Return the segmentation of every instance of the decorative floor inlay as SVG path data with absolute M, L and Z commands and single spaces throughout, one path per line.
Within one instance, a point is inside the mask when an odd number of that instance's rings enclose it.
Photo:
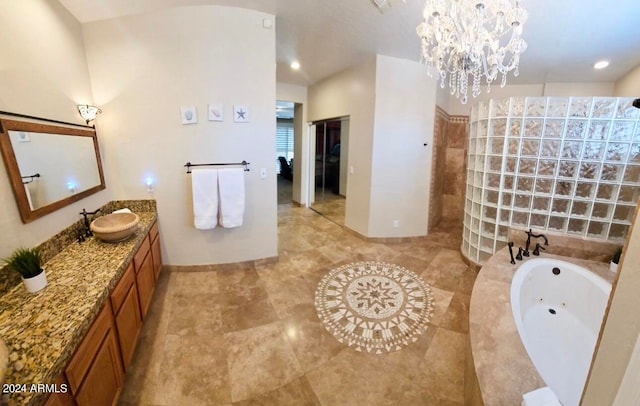
M 326 329 L 341 342 L 357 350 L 380 354 L 399 350 L 416 340 L 425 330 L 433 311 L 433 297 L 429 285 L 413 272 L 397 265 L 377 262 L 358 262 L 341 266 L 328 273 L 319 283 L 315 295 L 315 306 L 319 317 Z

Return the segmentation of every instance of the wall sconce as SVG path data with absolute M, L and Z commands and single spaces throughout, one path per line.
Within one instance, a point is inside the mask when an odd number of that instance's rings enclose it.
M 95 106 L 87 105 L 78 105 L 77 107 L 82 118 L 86 121 L 86 122 L 88 126 L 89 122 L 95 120 L 97 114 L 102 113 L 101 109 Z
M 71 194 L 75 194 L 76 192 L 76 185 L 72 182 L 68 182 L 67 184 L 67 188 L 68 190 Z

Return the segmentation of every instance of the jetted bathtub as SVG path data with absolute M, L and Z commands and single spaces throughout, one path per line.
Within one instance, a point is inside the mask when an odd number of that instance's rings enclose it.
M 578 406 L 589 369 L 611 288 L 611 284 L 599 276 L 580 266 L 560 260 L 547 258 L 535 258 L 527 261 L 518 267 L 511 284 L 511 302 L 513 314 L 519 334 L 530 358 L 543 379 L 564 406 Z

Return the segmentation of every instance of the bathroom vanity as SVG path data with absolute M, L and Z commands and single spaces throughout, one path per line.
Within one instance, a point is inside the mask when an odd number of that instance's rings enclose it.
M 3 399 L 10 404 L 49 405 L 95 405 L 112 404 L 116 402 L 124 381 L 124 375 L 131 362 L 142 325 L 149 308 L 157 279 L 162 267 L 155 201 L 136 208 L 130 207 L 140 218 L 139 229 L 131 239 L 117 243 L 106 243 L 91 237 L 82 243 L 72 242 L 45 263 L 49 282 L 47 288 L 36 295 L 29 294 L 20 284 L 0 298 L 0 335 L 5 341 L 9 350 L 10 362 L 4 381 Z M 112 202 L 109 212 L 125 202 Z

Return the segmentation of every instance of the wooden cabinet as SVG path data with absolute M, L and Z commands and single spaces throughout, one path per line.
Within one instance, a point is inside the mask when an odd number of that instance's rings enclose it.
M 77 406 L 73 397 L 70 391 L 69 385 L 66 379 L 66 377 L 63 372 L 55 382 L 55 386 L 57 391 L 56 393 L 51 393 L 48 397 L 43 406 Z
M 150 248 L 149 238 L 147 237 L 142 245 L 134 257 L 134 264 L 136 275 L 136 280 L 142 318 L 144 319 L 147 313 L 153 294 L 155 286 L 155 280 L 152 256 Z
M 66 370 L 66 375 L 72 393 L 78 406 L 91 406 L 112 405 L 117 401 L 123 382 L 124 374 L 111 306 L 107 305 L 103 308 L 74 355 Z
M 157 222 L 152 226 L 149 236 L 151 243 L 151 251 L 153 263 L 154 273 L 155 280 L 157 281 L 162 268 L 162 264 L 160 243 Z
M 113 309 L 118 338 L 122 355 L 122 360 L 126 372 L 130 364 L 135 350 L 138 337 L 142 324 L 142 319 L 136 283 L 136 276 L 133 264 L 130 264 L 112 293 L 111 298 L 111 305 Z
M 68 393 L 56 393 L 49 396 L 46 401 L 46 406 L 108 406 L 116 403 L 123 385 L 125 371 L 131 364 L 144 317 L 148 311 L 161 267 L 160 245 L 157 224 L 154 224 L 145 238 L 105 304 L 77 349 L 69 364 L 57 383 L 59 388 L 64 382 L 68 389 Z

